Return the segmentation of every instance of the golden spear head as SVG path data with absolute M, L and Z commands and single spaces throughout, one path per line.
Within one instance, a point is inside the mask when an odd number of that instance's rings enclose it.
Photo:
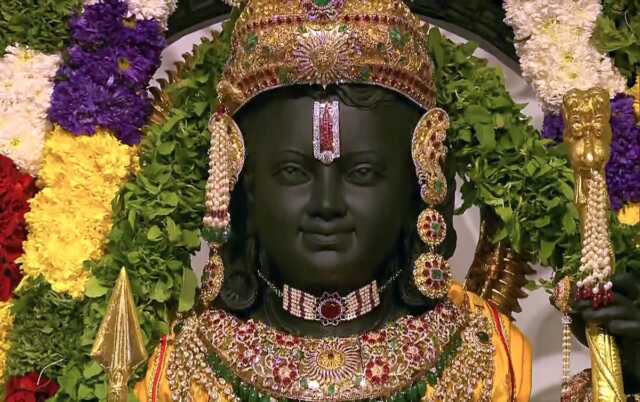
M 107 401 L 112 402 L 126 402 L 128 395 L 128 378 L 135 367 L 147 360 L 148 356 L 145 350 L 141 328 L 139 323 L 129 280 L 125 268 L 123 267 L 116 282 L 104 317 L 99 328 L 91 353 L 92 358 L 100 364 L 107 374 L 108 382 Z

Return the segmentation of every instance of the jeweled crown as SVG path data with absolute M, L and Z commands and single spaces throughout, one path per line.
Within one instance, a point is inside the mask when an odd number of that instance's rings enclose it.
M 427 51 L 427 24 L 414 15 L 401 0 L 250 0 L 237 20 L 231 42 L 231 54 L 218 87 L 219 98 L 231 115 L 258 94 L 278 87 L 300 84 L 317 84 L 325 86 L 336 83 L 357 83 L 381 86 L 399 92 L 427 110 L 434 105 L 434 91 L 431 72 L 432 68 Z

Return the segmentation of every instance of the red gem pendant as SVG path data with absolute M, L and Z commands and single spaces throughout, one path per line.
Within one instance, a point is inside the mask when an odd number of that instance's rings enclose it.
M 327 326 L 331 325 L 336 326 L 342 321 L 346 312 L 346 307 L 342 298 L 338 293 L 329 293 L 325 292 L 318 300 L 316 307 L 316 315 L 323 326 Z

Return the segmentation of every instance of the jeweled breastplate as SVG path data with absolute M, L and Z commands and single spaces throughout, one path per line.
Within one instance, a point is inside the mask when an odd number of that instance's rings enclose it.
M 381 329 L 357 336 L 342 338 L 304 338 L 290 335 L 253 320 L 243 321 L 221 310 L 210 310 L 199 316 L 186 319 L 176 339 L 175 348 L 170 358 L 167 374 L 174 400 L 179 401 L 188 400 L 193 380 L 209 393 L 210 400 L 216 401 L 222 389 L 234 389 L 225 397 L 241 401 L 298 400 L 310 401 L 386 399 L 421 400 L 429 387 L 433 400 L 468 400 L 479 386 L 482 401 L 491 399 L 494 348 L 491 339 L 492 328 L 490 323 L 483 315 L 466 313 L 447 301 L 440 304 L 433 310 L 419 317 L 406 316 Z

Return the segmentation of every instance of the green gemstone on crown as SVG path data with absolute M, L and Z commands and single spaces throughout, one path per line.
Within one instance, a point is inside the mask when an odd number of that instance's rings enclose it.
M 313 0 L 313 4 L 318 7 L 325 7 L 330 4 L 331 0 Z
M 444 191 L 444 183 L 440 181 L 436 181 L 434 184 L 435 191 L 438 193 L 440 193 Z

